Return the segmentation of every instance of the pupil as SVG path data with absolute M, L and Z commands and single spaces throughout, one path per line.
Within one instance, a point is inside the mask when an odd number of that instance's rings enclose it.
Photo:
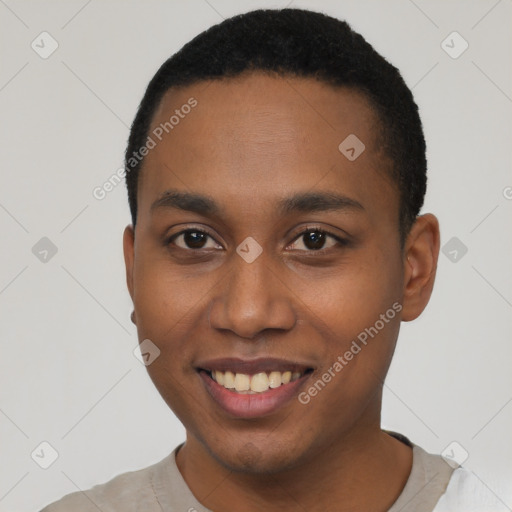
M 310 249 L 317 250 L 322 248 L 324 244 L 325 240 L 325 234 L 317 232 L 311 232 L 304 235 L 305 239 L 305 245 Z
M 190 247 L 193 248 L 199 248 L 203 247 L 205 240 L 205 234 L 203 233 L 190 231 L 184 234 L 185 243 Z

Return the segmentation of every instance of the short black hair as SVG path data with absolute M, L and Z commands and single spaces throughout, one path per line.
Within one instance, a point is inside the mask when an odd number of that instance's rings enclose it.
M 206 30 L 187 43 L 164 63 L 150 81 L 132 124 L 125 156 L 125 169 L 129 204 L 134 227 L 137 219 L 137 189 L 143 158 L 132 158 L 146 142 L 153 117 L 165 93 L 171 88 L 185 87 L 205 80 L 232 78 L 251 71 L 261 71 L 285 76 L 312 78 L 334 86 L 345 86 L 363 93 L 375 111 L 380 122 L 379 138 L 390 162 L 389 171 L 399 190 L 399 227 L 402 243 L 420 211 L 426 190 L 426 150 L 423 129 L 416 104 L 398 69 L 391 64 L 345 22 L 321 13 L 299 9 L 260 9 L 232 17 Z

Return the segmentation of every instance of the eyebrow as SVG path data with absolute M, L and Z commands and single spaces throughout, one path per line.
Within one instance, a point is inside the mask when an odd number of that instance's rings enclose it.
M 295 212 L 307 213 L 311 212 L 335 210 L 356 210 L 363 211 L 365 210 L 362 204 L 355 200 L 345 196 L 333 193 L 316 192 L 312 193 L 301 193 L 284 199 L 279 202 L 279 210 L 284 214 L 289 214 Z
M 364 211 L 365 209 L 362 204 L 355 200 L 345 196 L 333 193 L 317 192 L 310 193 L 300 193 L 288 198 L 281 199 L 278 203 L 278 211 L 283 215 L 290 214 L 296 212 L 305 213 L 335 210 L 340 211 Z M 197 213 L 205 216 L 219 214 L 223 209 L 211 198 L 201 194 L 186 192 L 182 192 L 175 190 L 168 190 L 151 205 L 150 211 L 153 212 L 160 209 L 173 208 Z
M 166 190 L 151 206 L 150 210 L 152 213 L 156 210 L 164 208 L 171 208 L 194 212 L 207 216 L 219 213 L 221 209 L 215 202 L 214 200 L 206 196 L 196 193 L 182 192 L 175 190 Z

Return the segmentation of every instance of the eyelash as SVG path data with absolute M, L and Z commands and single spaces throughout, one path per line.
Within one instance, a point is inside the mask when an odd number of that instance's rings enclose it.
M 340 247 L 345 247 L 349 245 L 349 241 L 334 234 L 322 228 L 313 226 L 314 227 L 308 227 L 296 235 L 291 243 L 295 242 L 308 233 L 317 233 L 322 234 L 334 239 Z M 164 244 L 167 246 L 171 245 L 179 236 L 188 233 L 198 233 L 206 235 L 213 240 L 219 245 L 220 245 L 211 234 L 203 229 L 195 228 L 188 228 L 186 229 L 174 234 L 166 239 Z M 297 252 L 321 253 L 333 248 L 332 247 L 325 249 L 323 248 L 315 250 L 311 249 L 307 250 L 297 250 Z M 190 248 L 185 249 L 181 247 L 177 247 L 179 249 L 197 252 L 204 250 L 203 248 L 196 249 Z

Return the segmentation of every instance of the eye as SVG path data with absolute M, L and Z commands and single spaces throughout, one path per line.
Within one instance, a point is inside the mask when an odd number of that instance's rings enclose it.
M 187 229 L 172 236 L 168 239 L 167 244 L 173 244 L 182 249 L 190 249 L 194 250 L 205 249 L 213 249 L 222 248 L 207 232 L 197 229 Z
M 337 245 L 341 245 L 342 246 L 347 244 L 346 240 L 345 240 L 322 229 L 318 228 L 308 228 L 308 229 L 299 234 L 299 236 L 295 239 L 294 243 L 289 246 L 292 250 L 309 251 L 318 251 L 328 249 Z

